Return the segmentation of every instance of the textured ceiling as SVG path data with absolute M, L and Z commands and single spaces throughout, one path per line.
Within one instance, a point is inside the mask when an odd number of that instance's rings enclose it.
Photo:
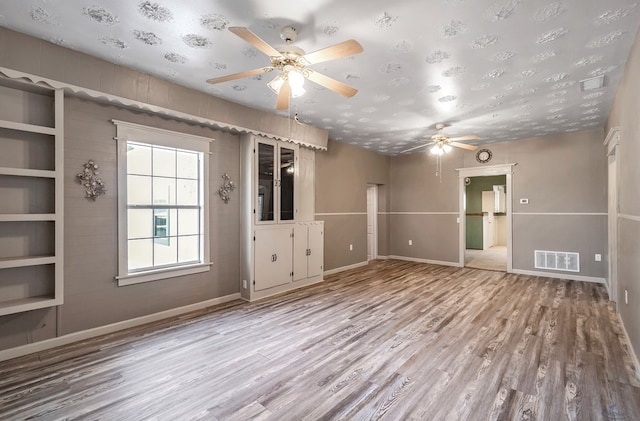
M 440 121 L 451 125 L 444 132 L 453 136 L 478 134 L 481 144 L 600 127 L 605 123 L 632 44 L 640 23 L 640 4 L 626 0 L 488 0 L 400 0 L 390 1 L 368 0 L 163 0 L 157 1 L 3 0 L 0 9 L 0 25 L 237 102 L 275 113 L 276 96 L 265 85 L 275 74 L 271 73 L 210 86 L 204 80 L 269 65 L 269 58 L 226 29 L 230 26 L 246 26 L 272 46 L 281 46 L 280 27 L 293 24 L 299 32 L 295 44 L 308 53 L 348 39 L 357 39 L 365 49 L 363 54 L 315 65 L 311 68 L 359 89 L 358 95 L 346 99 L 307 80 L 305 95 L 292 100 L 291 111 L 278 113 L 287 116 L 297 112 L 301 121 L 330 131 L 330 138 L 391 155 L 420 144 L 420 139 L 435 132 L 434 125 Z M 582 93 L 579 81 L 604 74 L 605 88 Z

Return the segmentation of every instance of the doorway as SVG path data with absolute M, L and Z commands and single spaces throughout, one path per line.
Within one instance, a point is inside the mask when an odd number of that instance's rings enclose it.
M 367 192 L 367 261 L 375 260 L 377 257 L 378 242 L 377 227 L 378 201 L 378 185 L 368 185 Z
M 466 233 L 465 240 L 465 267 L 488 270 L 507 271 L 506 216 L 506 175 L 465 177 L 465 229 Z
M 459 169 L 459 201 L 460 207 L 458 220 L 459 226 L 459 265 L 463 267 L 475 267 L 483 269 L 497 270 L 509 272 L 513 270 L 512 252 L 511 247 L 512 243 L 511 196 L 512 189 L 511 180 L 514 164 L 507 164 Z M 467 186 L 476 178 L 476 184 L 482 184 L 481 181 L 487 181 L 487 187 L 486 201 L 493 202 L 492 208 L 484 208 L 488 211 L 483 212 L 480 198 L 479 209 L 468 209 L 473 211 L 469 217 L 476 219 L 475 223 L 480 225 L 483 233 L 488 232 L 491 236 L 485 236 L 481 234 L 480 243 L 467 252 L 467 199 L 466 194 Z M 499 222 L 495 216 L 500 216 Z M 494 185 L 498 187 L 494 189 Z

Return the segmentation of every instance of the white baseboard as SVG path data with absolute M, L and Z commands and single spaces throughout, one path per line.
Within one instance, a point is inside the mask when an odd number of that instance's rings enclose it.
M 402 256 L 391 255 L 387 258 L 392 259 L 407 261 L 432 264 L 446 266 L 458 267 L 462 267 L 459 262 L 455 262 L 441 261 L 426 259 L 417 258 Z
M 364 266 L 365 266 L 369 263 L 366 260 L 365 262 L 361 262 L 354 264 L 333 269 L 325 271 L 324 274 L 325 276 L 330 275 L 348 270 L 358 268 Z
M 8 349 L 0 351 L 0 361 L 3 361 L 61 346 L 84 340 L 130 328 L 199 310 L 209 307 L 240 299 L 240 293 L 236 293 L 185 306 L 167 310 L 103 326 L 72 333 L 62 336 L 41 341 Z
M 629 338 L 629 335 L 627 331 L 620 313 L 617 313 L 617 316 L 623 331 L 626 337 L 627 342 L 636 371 L 636 377 L 639 382 L 640 380 L 640 362 L 631 342 Z
M 389 256 L 384 256 L 378 255 L 375 260 L 388 260 L 389 258 Z
M 545 277 L 555 278 L 569 280 L 589 282 L 602 284 L 606 285 L 605 278 L 583 276 L 579 275 L 574 275 L 565 273 L 551 272 L 533 271 L 527 270 L 513 269 L 511 273 L 527 275 Z

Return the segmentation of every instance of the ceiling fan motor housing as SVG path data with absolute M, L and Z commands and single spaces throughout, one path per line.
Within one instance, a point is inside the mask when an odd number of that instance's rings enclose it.
M 285 26 L 281 28 L 280 36 L 282 40 L 289 44 L 295 41 L 297 37 L 297 30 L 292 26 Z

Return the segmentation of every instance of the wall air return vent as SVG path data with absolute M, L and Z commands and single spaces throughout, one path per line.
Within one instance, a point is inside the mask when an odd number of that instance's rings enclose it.
M 535 268 L 540 269 L 548 269 L 575 272 L 580 272 L 579 253 L 573 252 L 545 251 L 543 250 L 534 250 Z

